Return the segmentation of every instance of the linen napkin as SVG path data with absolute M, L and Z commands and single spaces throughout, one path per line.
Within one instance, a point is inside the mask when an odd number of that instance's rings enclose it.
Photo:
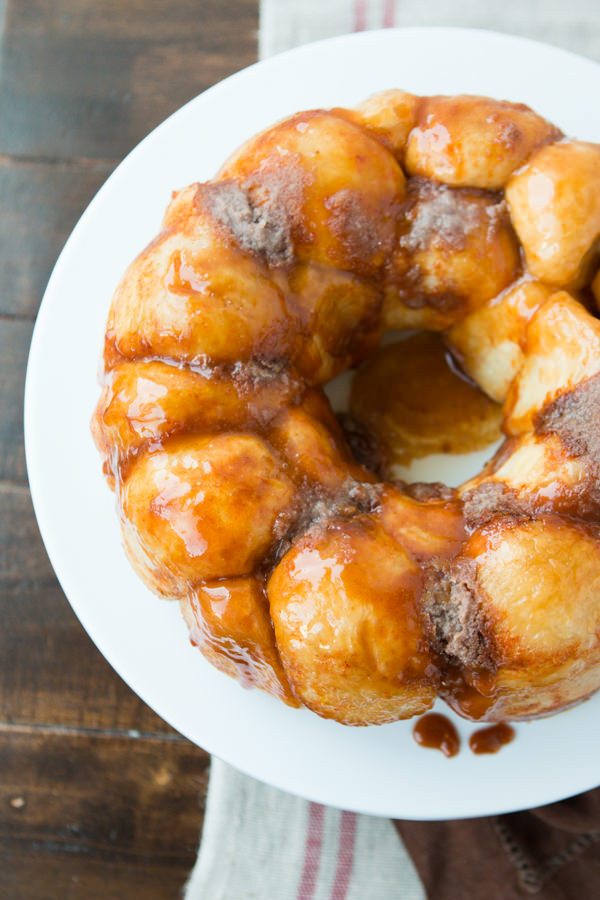
M 258 782 L 213 757 L 205 820 L 198 858 L 186 888 L 185 900 L 426 900 L 515 900 L 532 895 L 542 900 L 595 900 L 600 897 L 600 789 L 541 809 L 490 818 L 443 822 L 395 822 L 333 809 L 295 797 Z M 260 0 L 259 54 L 261 58 L 314 40 L 365 29 L 419 25 L 477 27 L 530 37 L 600 60 L 600 7 L 596 0 L 504 0 L 501 4 L 488 0 Z
M 425 893 L 406 849 L 398 838 L 390 821 L 339 810 L 309 802 L 258 782 L 213 757 L 203 832 L 198 859 L 188 883 L 185 900 L 425 900 Z

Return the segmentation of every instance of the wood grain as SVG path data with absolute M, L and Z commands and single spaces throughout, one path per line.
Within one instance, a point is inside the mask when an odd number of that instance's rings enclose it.
M 14 484 L 26 484 L 26 471 L 23 438 L 23 399 L 27 358 L 33 327 L 31 323 L 26 321 L 0 319 L 0 481 L 8 481 Z M 4 514 L 0 519 L 5 519 Z
M 54 575 L 39 534 L 28 489 L 23 442 L 23 389 L 33 324 L 52 266 L 79 216 L 121 157 L 162 119 L 206 87 L 255 60 L 258 0 L 102 0 L 0 0 L 0 200 L 3 212 L 0 233 L 0 481 L 0 900 L 167 900 L 180 896 L 197 852 L 210 757 L 177 734 L 129 690 L 96 649 L 74 615 Z
M 29 493 L 24 487 L 3 484 L 0 488 L 0 497 L 3 513 L 0 517 L 0 615 L 2 622 L 0 633 L 0 722 L 49 725 L 157 733 L 171 733 L 171 729 L 136 696 L 114 672 L 89 639 L 64 596 L 49 562 L 36 525 Z
M 9 898 L 113 900 L 138 896 L 147 900 L 176 898 L 194 861 L 202 818 L 209 757 L 183 740 L 138 739 L 32 728 L 0 728 L 0 897 Z
M 0 153 L 39 156 L 121 158 L 151 129 L 181 105 L 222 78 L 256 60 L 257 3 L 253 0 L 226 2 L 207 0 L 195 4 L 157 0 L 109 0 L 100 4 L 89 0 L 58 0 L 9 0 L 5 17 L 2 80 L 0 84 Z
M 21 159 L 5 156 L 0 158 L 0 205 L 3 210 L 10 210 L 12 214 L 0 216 L 0 282 L 3 287 L 0 297 L 0 315 L 33 318 L 37 311 L 54 264 L 67 238 L 82 212 L 115 166 L 113 162 L 104 160 L 46 161 Z

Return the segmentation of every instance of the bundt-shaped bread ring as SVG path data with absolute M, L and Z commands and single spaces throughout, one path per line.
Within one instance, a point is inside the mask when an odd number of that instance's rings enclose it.
M 494 721 L 545 715 L 582 700 L 600 687 L 600 326 L 593 304 L 600 304 L 600 146 L 570 139 L 526 106 L 474 96 L 424 97 L 390 89 L 354 109 L 313 110 L 296 114 L 250 140 L 226 162 L 214 180 L 175 192 L 159 234 L 126 271 L 113 299 L 105 337 L 103 390 L 91 425 L 107 476 L 116 493 L 127 554 L 144 581 L 161 596 L 179 599 L 193 641 L 216 667 L 285 701 L 347 724 L 365 725 L 407 718 L 428 710 L 439 694 L 464 717 Z M 504 444 L 481 473 L 456 490 L 384 482 L 354 458 L 322 386 L 369 355 L 389 329 L 441 331 L 457 365 L 503 408 Z

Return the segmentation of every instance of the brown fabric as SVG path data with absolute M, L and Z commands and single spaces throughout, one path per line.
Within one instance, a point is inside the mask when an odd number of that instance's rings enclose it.
M 600 900 L 600 788 L 558 803 L 527 811 L 493 817 L 442 822 L 422 822 L 394 821 L 424 884 L 428 900 L 521 900 L 530 896 L 540 900 Z

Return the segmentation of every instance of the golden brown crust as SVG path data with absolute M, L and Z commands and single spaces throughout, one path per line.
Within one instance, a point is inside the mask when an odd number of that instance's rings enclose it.
M 519 248 L 503 199 L 496 194 L 467 188 L 456 188 L 412 178 L 399 225 L 398 240 L 386 271 L 384 321 L 387 327 L 397 329 L 409 327 L 446 328 L 495 297 L 512 284 L 521 271 Z
M 524 341 L 524 359 L 520 369 L 509 387 L 506 401 L 504 426 L 508 434 L 518 434 L 533 431 L 541 410 L 564 392 L 571 390 L 582 381 L 592 377 L 600 371 L 600 322 L 590 314 L 565 291 L 555 294 L 536 311 L 527 326 Z
M 522 166 L 539 145 L 559 137 L 560 131 L 524 105 L 498 101 L 476 96 L 461 96 L 453 97 L 437 96 L 424 99 L 420 107 L 417 125 L 409 135 L 405 159 L 406 171 L 411 175 L 420 175 L 454 186 L 466 186 L 496 190 L 503 189 L 512 173 Z
M 182 435 L 136 459 L 120 485 L 119 500 L 124 519 L 138 532 L 140 544 L 155 563 L 152 573 L 154 579 L 162 569 L 189 586 L 194 587 L 209 579 L 252 574 L 272 543 L 275 526 L 281 527 L 287 513 L 292 515 L 295 490 L 281 462 L 264 441 L 254 435 L 232 432 L 214 436 Z
M 449 587 L 437 604 L 459 610 L 460 628 L 451 628 L 452 621 L 437 615 L 438 640 L 447 654 L 464 666 L 468 676 L 483 671 L 486 675 L 486 695 L 489 701 L 483 717 L 490 721 L 526 718 L 548 714 L 586 697 L 600 686 L 600 606 L 597 593 L 600 577 L 600 543 L 597 532 L 550 515 L 534 520 L 500 516 L 473 533 L 460 555 L 451 565 L 448 577 Z M 469 708 L 461 708 L 461 698 L 448 693 L 447 697 L 459 712 L 469 713 Z
M 553 294 L 553 288 L 525 276 L 496 297 L 489 303 L 483 305 L 454 325 L 448 332 L 448 339 L 464 371 L 493 399 L 500 403 L 504 402 L 510 385 L 519 371 L 524 359 L 524 342 L 528 323 L 536 311 Z
M 408 136 L 415 125 L 422 99 L 410 93 L 396 89 L 392 89 L 373 95 L 353 110 L 343 109 L 331 110 L 336 114 L 348 119 L 363 126 L 379 141 L 389 148 L 400 162 L 404 156 Z
M 295 692 L 304 704 L 321 715 L 348 724 L 359 725 L 391 721 L 425 712 L 432 705 L 435 694 L 428 672 L 432 659 L 422 637 L 418 609 L 422 578 L 420 569 L 407 553 L 371 517 L 355 517 L 350 521 L 315 530 L 298 541 L 274 571 L 268 585 L 268 594 L 278 647 Z
M 190 632 L 190 639 L 213 665 L 249 686 L 258 686 L 292 706 L 301 706 L 292 691 L 282 666 L 277 649 L 266 596 L 262 584 L 258 579 L 250 577 L 208 582 L 181 600 L 181 608 Z
M 356 109 L 300 112 L 251 139 L 227 161 L 214 180 L 175 192 L 163 218 L 163 230 L 127 269 L 114 296 L 106 331 L 103 385 L 91 428 L 110 482 L 116 491 L 126 551 L 142 579 L 161 596 L 179 598 L 193 640 L 216 667 L 285 701 L 351 725 L 379 723 L 423 713 L 440 692 L 463 716 L 494 719 L 542 715 L 581 700 L 600 686 L 600 439 L 600 324 L 588 307 L 599 301 L 600 147 L 563 138 L 559 130 L 524 105 L 471 96 L 423 98 L 395 89 L 371 98 Z M 369 356 L 387 328 L 444 331 L 443 338 L 416 338 L 448 349 L 465 371 L 501 408 L 506 441 L 482 472 L 459 488 L 385 483 L 355 458 L 321 388 L 328 380 Z M 363 462 L 380 472 L 384 459 L 364 441 Z M 420 390 L 398 369 L 404 401 Z M 375 386 L 362 406 L 379 403 Z
M 316 110 L 296 115 L 246 144 L 243 151 L 227 163 L 220 175 L 220 179 L 232 179 L 238 182 L 254 207 L 276 206 L 279 215 L 287 219 L 294 246 L 294 256 L 301 260 L 318 262 L 362 275 L 372 276 L 385 261 L 394 244 L 396 211 L 404 196 L 405 176 L 389 151 L 358 126 L 326 111 Z
M 540 148 L 523 169 L 515 173 L 506 187 L 506 195 L 514 225 L 523 246 L 528 267 L 533 276 L 548 283 L 564 286 L 578 286 L 587 278 L 600 232 L 600 145 L 572 140 L 564 140 Z

